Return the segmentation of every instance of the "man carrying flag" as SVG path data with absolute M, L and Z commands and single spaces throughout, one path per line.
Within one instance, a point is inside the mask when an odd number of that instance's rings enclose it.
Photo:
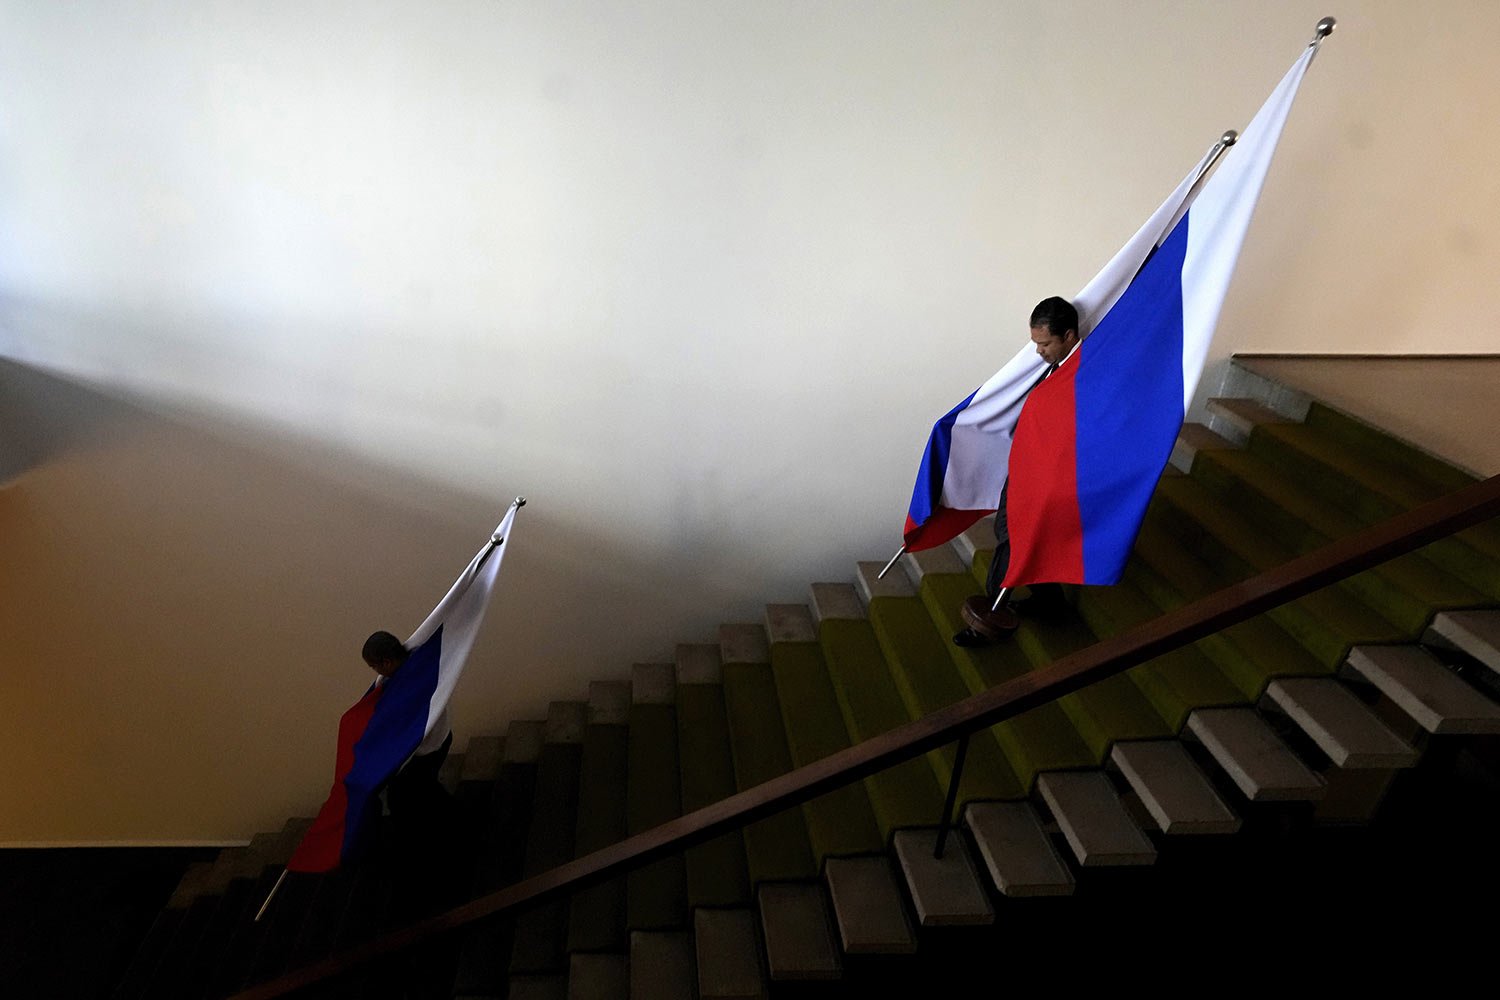
M 451 743 L 447 706 L 482 623 L 517 511 L 526 501 L 518 496 L 492 534 L 432 612 L 404 644 L 389 633 L 377 632 L 368 639 L 362 654 L 367 664 L 380 675 L 355 705 L 340 719 L 333 786 L 328 798 L 286 866 L 286 871 L 326 873 L 362 851 L 380 814 L 380 793 L 385 790 L 398 833 L 408 835 L 421 824 L 421 808 L 443 800 L 434 797 L 437 771 Z
M 1229 131 L 1074 301 L 1076 336 L 1059 342 L 1033 331 L 1033 343 L 933 426 L 905 525 L 903 551 L 913 552 L 943 544 L 998 507 L 996 530 L 1002 544 L 989 579 L 988 602 L 972 597 L 963 610 L 968 627 L 953 638 L 960 645 L 982 644 L 1015 626 L 1003 604 L 1012 587 L 1048 583 L 1113 584 L 1120 578 L 1148 504 L 1196 390 L 1227 289 L 1272 157 L 1302 79 L 1334 22 L 1328 18 L 1240 137 Z M 1230 146 L 1234 151 L 1210 178 L 1210 171 Z
M 1054 296 L 1039 303 L 1032 312 L 1029 323 L 1031 340 L 1037 355 L 1047 367 L 1032 389 L 1053 373 L 1079 343 L 1077 310 L 1065 299 Z M 994 522 L 996 545 L 986 579 L 986 597 L 991 608 L 999 600 L 1009 563 L 1011 547 L 1007 513 L 1008 482 L 1001 489 Z M 1060 585 L 1038 583 L 1031 587 L 1031 596 L 1025 600 L 1008 602 L 1009 608 L 1040 616 L 1058 613 L 1066 604 Z M 955 645 L 968 647 L 988 645 L 993 637 L 967 625 L 953 635 Z
M 411 756 L 385 786 L 385 796 L 396 838 L 404 850 L 416 844 L 420 831 L 435 829 L 451 801 L 437 778 L 452 744 L 452 732 L 446 705 L 442 712 Z M 389 681 L 410 657 L 410 651 L 389 631 L 376 631 L 365 641 L 361 657 L 381 678 L 376 685 Z

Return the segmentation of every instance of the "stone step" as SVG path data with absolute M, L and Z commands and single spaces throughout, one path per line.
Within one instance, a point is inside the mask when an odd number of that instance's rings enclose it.
M 1079 863 L 1085 867 L 1150 865 L 1156 861 L 1156 851 L 1150 840 L 1131 817 L 1103 770 L 1047 772 L 1038 776 L 1037 789 L 1052 812 Z
M 694 937 L 696 949 L 698 994 L 701 1000 L 740 1000 L 765 997 L 767 987 L 761 964 L 753 911 L 749 909 L 698 909 L 693 912 Z
M 580 758 L 575 849 L 580 856 L 616 843 L 627 835 L 628 739 L 629 684 L 614 684 L 605 704 L 598 704 L 599 682 L 591 686 L 590 723 L 585 731 Z M 572 952 L 622 953 L 626 946 L 626 877 L 619 876 L 577 891 L 569 901 L 567 951 Z M 615 718 L 622 707 L 625 714 L 613 722 L 600 722 L 600 718 Z
M 524 976 L 513 976 L 510 980 L 508 996 L 510 1000 L 568 1000 L 568 984 L 567 977 L 558 975 L 549 975 L 543 976 L 528 975 Z
M 463 758 L 463 767 L 460 773 L 460 782 L 478 781 L 483 782 L 495 781 L 498 777 L 504 756 L 504 739 L 498 736 L 476 736 L 469 740 Z
M 675 651 L 676 681 L 678 685 L 699 684 L 721 684 L 721 658 L 719 646 L 715 644 L 678 644 Z
M 838 690 L 819 642 L 774 641 L 770 651 L 777 706 L 792 766 L 801 768 L 848 748 L 853 742 L 839 699 Z M 863 781 L 845 784 L 800 805 L 814 858 L 820 863 L 825 857 L 879 852 L 887 845 L 871 802 L 870 785 Z M 863 626 L 863 622 L 837 624 Z M 836 623 L 827 622 L 824 629 Z
M 1193 422 L 1184 423 L 1174 444 L 1169 461 L 1171 467 L 1183 473 L 1190 472 L 1194 461 L 1200 451 L 1230 448 L 1236 447 L 1235 443 L 1217 433 L 1205 425 Z
M 1207 401 L 1207 408 L 1211 416 L 1211 426 L 1215 431 L 1241 441 L 1249 437 L 1255 427 L 1266 424 L 1280 424 L 1293 423 L 1289 419 L 1255 399 L 1235 397 L 1211 398 Z
M 717 645 L 678 645 L 677 650 L 677 681 L 676 727 L 682 812 L 688 813 L 726 798 L 737 792 Z M 752 898 L 741 831 L 733 828 L 711 840 L 686 849 L 687 903 L 692 907 L 749 906 Z
M 203 893 L 214 864 L 208 861 L 191 862 L 184 871 L 166 904 L 166 909 L 181 910 L 185 909 Z
M 935 828 L 900 830 L 893 838 L 894 848 L 921 926 L 986 925 L 994 921 L 994 911 L 972 861 L 960 830 L 950 830 L 942 859 L 934 857 L 937 832 Z
M 508 727 L 504 745 L 504 763 L 515 764 L 525 764 L 537 762 L 545 736 L 545 724 L 539 721 L 512 721 Z
M 852 955 L 877 954 L 910 954 L 916 951 L 916 941 L 900 888 L 887 855 L 852 858 L 831 858 L 825 863 L 824 873 L 844 953 Z
M 1391 645 L 1387 646 L 1357 646 L 1350 649 L 1348 666 L 1371 683 L 1423 728 L 1434 734 L 1500 734 L 1500 707 L 1451 672 L 1429 653 L 1417 645 Z
M 588 723 L 595 725 L 624 725 L 628 723 L 630 706 L 632 702 L 632 687 L 629 681 L 596 681 L 589 684 Z
M 1052 896 L 1071 895 L 1075 886 L 1074 878 L 1032 806 L 1028 802 L 974 803 L 965 810 L 965 820 L 993 881 L 1003 894 L 1014 897 Z
M 766 632 L 771 643 L 806 642 L 815 642 L 817 638 L 816 624 L 809 608 L 801 604 L 777 604 L 766 606 L 765 612 Z
M 273 865 L 284 865 L 291 857 L 315 821 L 312 817 L 295 817 L 287 820 L 283 826 L 278 843 L 270 860 Z
M 1336 767 L 1348 769 L 1398 769 L 1415 766 L 1419 755 L 1417 751 L 1393 731 L 1341 682 L 1327 678 L 1286 678 L 1273 681 L 1267 689 L 1267 697 L 1300 727 L 1319 747 Z
M 633 665 L 631 683 L 632 705 L 675 705 L 676 665 L 669 663 L 639 663 Z
M 581 702 L 554 702 L 549 705 L 544 738 L 546 743 L 551 744 L 577 745 L 582 742 L 584 729 L 588 720 L 588 704 Z
M 513 723 L 507 732 L 500 775 L 491 788 L 481 819 L 483 849 L 479 851 L 472 879 L 471 895 L 486 894 L 521 878 L 532 813 L 538 755 L 542 743 L 543 723 Z M 452 988 L 455 995 L 495 996 L 504 994 L 511 952 L 511 921 L 484 921 L 465 930 Z
M 636 664 L 632 676 L 632 703 L 627 730 L 626 813 L 628 834 L 636 835 L 681 815 L 681 802 L 675 667 L 670 664 Z M 684 926 L 687 919 L 686 878 L 683 854 L 675 854 L 627 872 L 627 929 L 632 930 L 673 930 Z
M 828 676 L 850 743 L 859 743 L 906 724 L 913 718 L 872 624 L 868 620 L 826 619 L 820 623 L 820 644 Z M 914 758 L 881 770 L 863 781 L 882 836 L 869 846 L 872 853 L 885 849 L 890 834 L 903 827 L 930 824 L 940 812 L 944 798 L 929 761 Z M 857 852 L 841 851 L 846 856 Z
M 630 984 L 626 956 L 622 954 L 573 954 L 570 959 L 566 1000 L 630 1000 Z
M 721 625 L 719 629 L 719 641 L 721 660 L 724 664 L 769 663 L 768 638 L 763 624 L 740 623 Z
M 1284 743 L 1257 712 L 1249 708 L 1220 708 L 1194 711 L 1188 720 L 1188 728 L 1250 801 L 1316 801 L 1324 795 L 1324 783 Z
M 816 621 L 820 623 L 826 620 L 862 620 L 867 617 L 864 603 L 853 584 L 841 583 L 813 583 L 810 588 L 811 606 Z
M 997 543 L 994 531 L 995 515 L 989 515 L 976 522 L 954 539 L 952 544 L 961 560 L 971 568 L 977 554 L 981 552 L 993 552 Z
M 842 975 L 839 949 L 834 937 L 828 903 L 821 885 L 817 882 L 773 883 L 760 886 L 757 896 L 767 963 L 771 980 L 778 981 L 834 980 Z
M 696 972 L 692 934 L 683 932 L 637 932 L 630 934 L 629 973 L 629 994 L 632 999 L 649 998 L 653 1000 L 696 1000 Z
M 523 876 L 536 875 L 573 859 L 576 846 L 585 704 L 560 702 L 550 705 L 544 743 L 539 755 L 530 807 L 530 821 L 524 854 Z M 564 976 L 567 966 L 567 900 L 555 898 L 516 915 L 509 971 L 512 976 Z
M 877 562 L 858 562 L 857 567 L 856 589 L 867 606 L 875 597 L 915 597 L 917 592 L 902 566 L 896 564 L 886 574 L 884 578 L 877 577 L 885 564 Z
M 911 581 L 919 585 L 928 574 L 963 574 L 968 572 L 968 568 L 952 546 L 947 544 L 916 552 L 909 552 L 903 555 L 899 562 L 906 570 Z
M 1160 829 L 1167 834 L 1232 834 L 1238 832 L 1241 820 L 1216 792 L 1208 778 L 1191 758 L 1179 739 L 1119 742 L 1113 745 L 1111 757 Z
M 1443 612 L 1435 616 L 1424 642 L 1458 650 L 1476 659 L 1490 670 L 1500 675 L 1500 610 L 1484 609 L 1482 610 Z
M 792 767 L 773 669 L 767 662 L 770 653 L 764 653 L 764 659 L 724 663 L 722 687 L 737 791 L 742 791 L 786 773 Z M 751 882 L 812 878 L 818 873 L 809 842 L 802 809 L 787 809 L 744 827 L 743 837 Z

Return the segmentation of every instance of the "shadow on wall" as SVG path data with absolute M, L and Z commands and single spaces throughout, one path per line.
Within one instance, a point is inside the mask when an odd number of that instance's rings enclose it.
M 0 492 L 0 534 L 6 555 L 0 579 L 0 755 L 0 844 L 236 841 L 317 807 L 328 787 L 336 719 L 370 680 L 356 653 L 368 631 L 414 629 L 488 534 L 512 496 L 477 497 L 300 440 L 166 407 L 0 359 L 0 388 L 11 478 Z M 534 501 L 523 515 L 486 626 L 455 704 L 457 742 L 541 711 L 548 699 L 584 697 L 590 677 L 626 675 L 630 656 L 661 655 L 632 624 L 652 628 L 658 642 L 684 637 L 682 622 L 661 623 L 662 596 L 620 584 L 639 572 L 660 579 L 672 569 L 651 565 L 651 551 L 613 546 L 584 523 L 564 523 Z M 677 596 L 710 617 L 712 593 Z

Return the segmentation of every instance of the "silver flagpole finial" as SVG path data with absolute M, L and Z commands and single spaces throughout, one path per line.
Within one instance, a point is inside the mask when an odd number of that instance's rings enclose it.
M 1315 37 L 1309 44 L 1317 44 L 1330 35 L 1335 29 L 1337 22 L 1334 17 L 1329 16 L 1321 19 L 1317 24 L 1315 30 Z
M 527 504 L 526 498 L 522 496 L 517 496 L 513 502 L 513 506 L 518 508 L 523 507 Z
M 1234 145 L 1237 141 L 1239 136 L 1238 130 L 1230 129 L 1224 132 L 1220 139 L 1220 143 L 1226 147 Z

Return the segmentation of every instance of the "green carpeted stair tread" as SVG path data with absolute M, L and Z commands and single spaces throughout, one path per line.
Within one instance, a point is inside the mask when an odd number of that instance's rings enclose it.
M 584 733 L 580 769 L 576 850 L 579 855 L 590 853 L 623 839 L 627 834 L 625 790 L 628 782 L 629 737 L 626 725 L 590 723 Z M 568 952 L 619 952 L 628 945 L 626 930 L 626 879 L 618 878 L 576 892 L 570 900 Z
M 491 788 L 472 887 L 471 896 L 486 894 L 520 879 L 530 819 L 529 806 L 533 796 L 537 764 L 534 758 L 515 759 L 514 751 L 517 740 L 508 732 L 505 744 L 508 756 L 503 760 L 498 777 Z M 485 995 L 501 993 L 505 989 L 512 936 L 512 920 L 478 922 L 464 933 L 454 984 L 455 995 Z
M 1283 542 L 1294 552 L 1305 553 L 1358 531 L 1364 524 L 1352 515 L 1326 503 L 1311 490 L 1274 469 L 1258 456 L 1235 449 L 1201 452 L 1194 464 L 1194 478 L 1219 497 L 1234 499 L 1247 518 Z M 1418 634 L 1438 611 L 1477 607 L 1490 603 L 1487 596 L 1455 578 L 1415 552 L 1351 577 L 1346 585 L 1393 622 L 1411 634 Z
M 1094 766 L 1094 756 L 1062 708 L 1054 703 L 1036 707 L 995 727 L 995 735 L 1022 786 L 1029 790 L 1039 772 L 1061 770 Z M 1028 673 L 1032 666 L 1015 642 L 1003 641 L 987 647 L 960 647 L 946 642 L 945 649 L 973 694 Z M 939 633 L 950 635 L 964 627 L 959 610 L 963 601 L 979 591 L 972 576 L 966 573 L 927 573 L 919 586 L 923 602 Z
M 1227 574 L 1241 579 L 1288 562 L 1295 554 L 1219 502 L 1190 477 L 1164 479 L 1158 487 L 1157 498 L 1177 515 L 1172 519 L 1176 542 L 1192 547 L 1205 560 L 1218 566 Z M 1412 638 L 1337 584 L 1283 607 L 1279 621 L 1322 660 L 1341 662 L 1350 646 L 1360 643 L 1374 644 L 1403 642 Z M 1306 616 L 1298 621 L 1300 611 Z
M 1246 702 L 1246 696 L 1195 644 L 1160 656 L 1126 673 L 1173 733 L 1180 732 L 1191 712 L 1200 708 L 1238 705 Z M 1163 611 L 1126 578 L 1113 587 L 1079 587 L 1075 602 L 1080 614 L 1097 635 L 1106 636 L 1118 634 L 1158 617 Z
M 787 746 L 775 679 L 768 663 L 725 663 L 722 667 L 722 683 L 732 761 L 737 789 L 742 791 L 792 770 L 792 761 Z M 818 867 L 813 857 L 801 808 L 793 807 L 744 827 L 743 836 L 750 883 L 815 878 Z
M 819 625 L 819 643 L 851 741 L 860 743 L 911 720 L 870 623 L 866 620 L 826 619 Z M 921 759 L 911 759 L 864 780 L 883 838 L 888 839 L 898 827 L 932 824 L 941 811 L 943 794 L 928 763 Z
M 970 572 L 977 584 L 983 589 L 987 585 L 989 569 L 993 561 L 994 549 L 976 551 L 970 565 Z
M 681 811 L 676 712 L 672 704 L 632 703 L 629 716 L 627 800 L 627 827 L 632 836 L 679 816 Z M 679 928 L 687 925 L 686 883 L 683 856 L 675 855 L 630 872 L 627 878 L 627 922 L 629 930 L 658 930 Z
M 873 597 L 868 607 L 871 625 L 891 670 L 891 675 L 911 717 L 918 718 L 968 697 L 973 693 L 958 674 L 946 650 L 948 638 L 938 635 L 931 617 L 919 597 Z M 973 800 L 1025 798 L 1025 792 L 996 740 L 993 727 L 972 739 L 966 758 L 959 795 L 960 803 Z M 942 789 L 946 789 L 952 773 L 956 748 L 950 746 L 926 755 Z
M 1451 492 L 1477 481 L 1470 474 L 1387 433 L 1315 400 L 1310 406 L 1303 423 L 1306 428 L 1383 464 L 1406 470 L 1409 475 L 1422 479 L 1441 492 Z
M 769 650 L 791 761 L 796 768 L 810 764 L 851 745 L 834 688 L 818 645 L 811 642 L 773 642 Z M 855 783 L 826 794 L 803 805 L 810 845 L 819 864 L 828 857 L 881 851 L 885 846 L 864 783 Z
M 1280 624 L 1284 619 L 1296 624 L 1305 620 L 1310 613 L 1296 602 L 1205 637 L 1195 645 L 1251 703 L 1258 700 L 1270 682 L 1280 676 L 1316 676 L 1331 673 L 1340 668 L 1341 659 L 1319 659 Z M 1219 573 L 1171 536 L 1156 517 L 1149 515 L 1137 539 L 1133 560 L 1127 567 L 1126 578 L 1163 610 L 1170 610 L 1216 591 L 1236 580 Z
M 524 876 L 536 875 L 573 859 L 576 840 L 582 742 L 549 742 L 544 743 L 538 759 L 523 871 Z M 566 967 L 567 909 L 566 900 L 554 899 L 518 914 L 515 924 L 510 967 L 512 974 L 561 970 Z
M 1058 699 L 1058 704 L 1071 720 L 1093 756 L 1095 765 L 1103 763 L 1113 743 L 1118 740 L 1157 739 L 1174 735 L 1171 729 L 1130 678 L 1118 673 Z M 1030 661 L 1033 669 L 1042 669 L 1070 654 L 1096 644 L 1097 638 L 1084 622 L 1070 614 L 1055 621 L 1038 622 L 1024 618 L 1013 639 Z
M 1398 469 L 1358 454 L 1303 424 L 1258 427 L 1249 440 L 1249 450 L 1289 474 L 1318 484 L 1318 494 L 1325 502 L 1339 506 L 1366 524 L 1377 522 L 1448 492 Z M 1491 597 L 1500 597 L 1500 523 L 1491 521 L 1418 549 L 1421 554 L 1469 585 Z
M 730 796 L 737 790 L 729 745 L 728 726 L 721 684 L 679 683 L 676 688 L 678 737 L 683 812 L 689 812 Z M 736 830 L 689 849 L 686 854 L 687 897 L 689 906 L 748 906 L 751 895 L 742 837 Z

